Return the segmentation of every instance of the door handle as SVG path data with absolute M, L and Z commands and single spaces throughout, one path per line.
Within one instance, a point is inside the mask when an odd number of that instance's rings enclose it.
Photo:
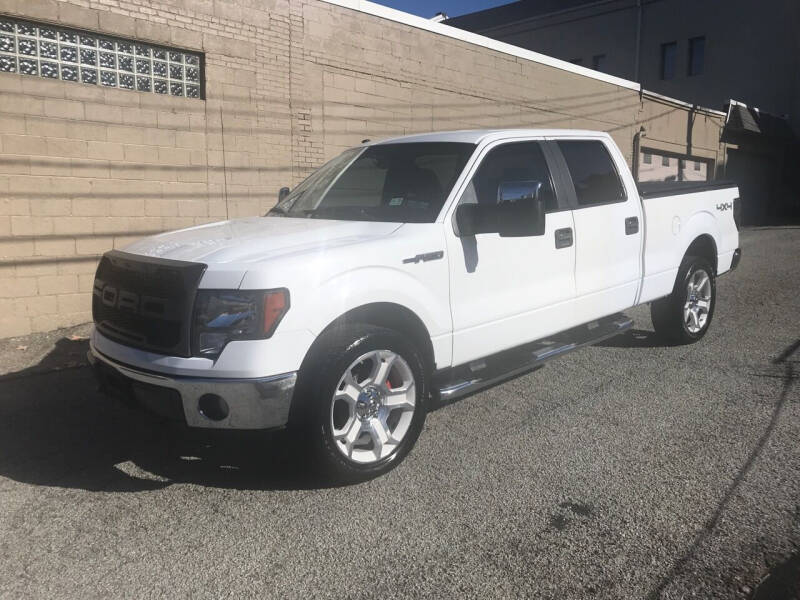
M 634 216 L 635 217 L 629 217 L 625 219 L 625 231 L 626 235 L 632 235 L 638 233 L 639 229 L 639 222 L 638 217 Z
M 558 249 L 569 247 L 573 245 L 573 230 L 570 228 L 563 228 L 555 231 L 555 248 Z

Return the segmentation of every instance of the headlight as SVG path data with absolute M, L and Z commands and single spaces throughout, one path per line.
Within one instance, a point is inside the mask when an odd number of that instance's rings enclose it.
M 266 339 L 272 335 L 289 307 L 289 292 L 285 288 L 274 290 L 231 291 L 219 290 L 198 290 L 195 303 L 193 330 L 193 355 L 214 358 L 220 354 L 227 343 L 234 340 Z

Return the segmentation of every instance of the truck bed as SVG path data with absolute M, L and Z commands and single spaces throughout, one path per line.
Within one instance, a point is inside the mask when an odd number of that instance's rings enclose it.
M 735 183 L 723 181 L 705 182 L 651 182 L 638 184 L 643 207 L 645 239 L 643 262 L 643 282 L 638 303 L 647 302 L 671 294 L 682 258 L 691 244 L 699 238 L 704 238 L 715 247 L 717 260 L 717 276 L 729 270 L 734 252 L 738 245 L 738 230 L 734 216 L 734 209 L 739 193 Z

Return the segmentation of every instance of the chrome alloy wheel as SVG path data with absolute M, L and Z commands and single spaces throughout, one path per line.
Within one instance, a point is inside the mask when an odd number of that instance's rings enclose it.
M 389 350 L 375 350 L 362 355 L 349 366 L 339 381 L 331 403 L 330 420 L 331 429 L 336 446 L 345 457 L 354 462 L 362 464 L 374 463 L 390 455 L 400 444 L 409 430 L 414 414 L 416 402 L 416 389 L 413 373 L 407 362 L 399 355 Z
M 711 282 L 710 277 L 706 271 L 702 269 L 697 269 L 690 277 L 687 284 L 687 298 L 683 310 L 684 321 L 689 332 L 693 334 L 697 334 L 706 326 L 711 307 Z

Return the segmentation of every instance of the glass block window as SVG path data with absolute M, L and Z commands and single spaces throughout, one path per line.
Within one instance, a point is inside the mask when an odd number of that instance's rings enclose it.
M 0 72 L 16 73 L 121 89 L 199 99 L 203 97 L 202 89 L 201 54 L 160 47 L 138 42 L 72 30 L 60 27 L 21 21 L 0 15 Z

